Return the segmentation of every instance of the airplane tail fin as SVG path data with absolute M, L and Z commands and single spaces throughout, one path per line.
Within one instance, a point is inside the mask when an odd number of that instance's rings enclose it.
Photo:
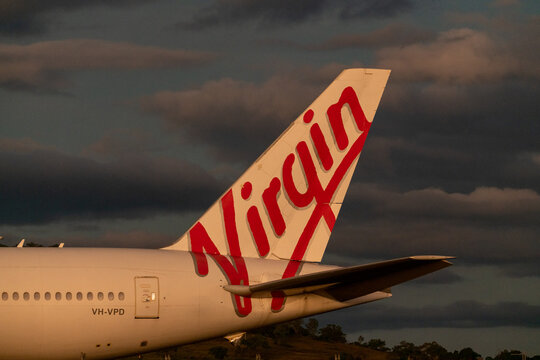
M 366 69 L 349 69 L 343 71 L 330 85 L 277 139 L 191 228 L 172 245 L 164 248 L 168 250 L 180 250 L 211 254 L 317 262 L 321 260 L 353 174 L 389 75 L 390 70 Z

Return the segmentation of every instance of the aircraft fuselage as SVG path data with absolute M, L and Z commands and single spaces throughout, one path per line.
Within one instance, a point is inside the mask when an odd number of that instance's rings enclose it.
M 214 261 L 208 259 L 209 273 L 204 277 L 196 273 L 193 255 L 189 252 L 177 251 L 134 249 L 6 248 L 0 250 L 0 316 L 2 323 L 0 330 L 1 359 L 98 359 L 143 352 L 229 334 L 299 317 L 337 309 L 385 297 L 379 293 L 347 303 L 339 302 L 316 293 L 288 296 L 282 311 L 270 311 L 272 296 L 251 298 L 251 312 L 243 317 L 235 311 L 233 295 L 221 288 L 228 282 Z M 287 261 L 256 259 L 245 259 L 250 270 L 249 283 L 255 284 L 280 278 Z M 304 263 L 301 274 L 336 268 L 336 267 Z

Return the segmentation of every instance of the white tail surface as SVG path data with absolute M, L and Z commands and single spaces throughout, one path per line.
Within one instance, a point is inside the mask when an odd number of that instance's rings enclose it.
M 330 85 L 285 131 L 193 226 L 172 245 L 163 249 L 243 257 L 283 259 L 316 262 L 321 260 L 343 201 L 387 81 L 390 71 L 374 69 L 349 69 L 343 71 Z

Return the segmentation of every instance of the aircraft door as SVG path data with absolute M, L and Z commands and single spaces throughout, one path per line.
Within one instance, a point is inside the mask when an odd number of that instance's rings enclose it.
M 135 277 L 135 318 L 138 319 L 159 319 L 159 281 L 158 277 Z

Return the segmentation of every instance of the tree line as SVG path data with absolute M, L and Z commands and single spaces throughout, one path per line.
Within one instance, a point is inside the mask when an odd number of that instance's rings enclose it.
M 268 341 L 269 339 L 277 344 L 283 344 L 292 336 L 307 336 L 315 340 L 334 343 L 347 343 L 347 335 L 339 325 L 329 324 L 323 327 L 319 327 L 318 319 L 311 318 L 306 321 L 299 319 L 284 323 L 265 327 L 248 333 L 242 341 L 246 347 L 263 348 L 269 346 Z M 359 336 L 352 344 L 374 350 L 391 354 L 393 359 L 406 360 L 476 360 L 484 357 L 469 347 L 458 350 L 449 351 L 435 341 L 425 343 L 421 345 L 416 345 L 412 342 L 402 341 L 393 347 L 389 347 L 384 340 L 377 338 L 366 340 L 363 336 Z M 521 351 L 505 349 L 493 357 L 488 356 L 484 360 L 540 360 L 540 355 L 528 357 L 523 355 Z M 339 360 L 348 360 L 353 358 L 347 358 L 347 354 L 342 354 Z

